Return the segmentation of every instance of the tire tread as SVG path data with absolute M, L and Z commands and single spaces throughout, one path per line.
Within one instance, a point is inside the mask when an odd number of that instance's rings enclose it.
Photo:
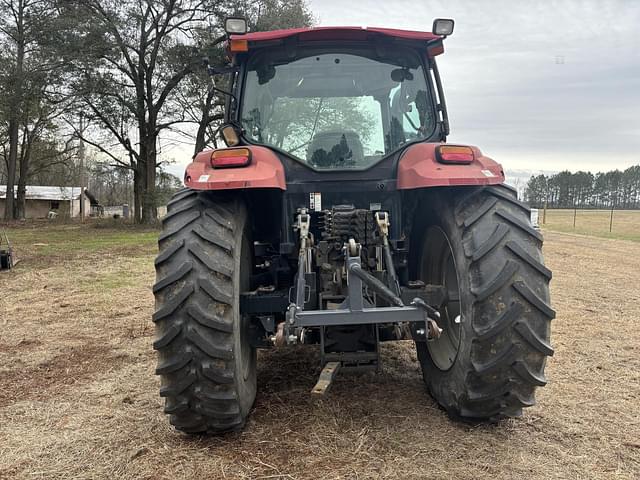
M 234 261 L 234 235 L 243 233 L 236 225 L 235 204 L 226 197 L 212 197 L 210 193 L 186 189 L 177 193 L 168 204 L 168 213 L 163 220 L 163 230 L 159 237 L 160 250 L 155 262 L 157 280 L 152 289 L 156 297 L 156 310 L 153 316 L 158 336 L 152 347 L 159 351 L 156 373 L 162 377 L 160 396 L 165 397 L 165 413 L 170 414 L 170 423 L 184 433 L 220 433 L 237 430 L 243 427 L 247 419 L 241 414 L 240 403 L 235 391 L 234 352 L 234 330 L 232 316 Z
M 471 325 L 468 352 L 455 377 L 448 376 L 448 371 L 438 371 L 432 363 L 425 361 L 430 357 L 427 348 L 417 342 L 425 379 L 433 396 L 455 418 L 495 421 L 505 417 L 520 416 L 523 409 L 535 405 L 534 389 L 547 383 L 544 373 L 546 358 L 554 353 L 549 341 L 550 321 L 556 316 L 549 303 L 548 285 L 553 273 L 543 264 L 541 249 L 543 239 L 541 233 L 530 226 L 529 207 L 517 199 L 513 191 L 502 186 L 492 186 L 453 191 L 451 203 L 442 200 L 442 193 L 434 193 L 427 203 L 436 205 L 433 210 L 436 217 L 452 215 L 455 220 L 439 220 L 455 233 L 468 276 L 469 292 L 464 294 L 471 306 Z

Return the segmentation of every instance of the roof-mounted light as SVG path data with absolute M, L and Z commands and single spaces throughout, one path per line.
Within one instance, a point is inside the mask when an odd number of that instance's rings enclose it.
M 241 17 L 227 17 L 225 20 L 225 32 L 229 35 L 241 35 L 247 33 L 247 22 L 245 18 Z
M 446 19 L 438 18 L 433 21 L 432 33 L 436 35 L 445 36 L 452 35 L 454 28 L 454 19 Z

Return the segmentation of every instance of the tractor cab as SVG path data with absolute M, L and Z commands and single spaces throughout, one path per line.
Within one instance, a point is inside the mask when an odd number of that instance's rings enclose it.
M 230 35 L 229 50 L 237 70 L 234 85 L 235 100 L 228 110 L 227 121 L 236 126 L 240 138 L 247 144 L 265 146 L 313 170 L 365 170 L 410 144 L 427 141 L 444 141 L 446 137 L 446 111 L 438 99 L 443 97 L 434 78 L 438 77 L 434 57 L 443 51 L 442 42 L 444 35 L 388 29 L 341 27 L 328 27 Z
M 428 68 L 417 50 L 401 43 L 393 48 L 383 43 L 351 41 L 339 46 L 317 45 L 310 41 L 288 48 L 284 46 L 257 49 L 244 63 L 243 82 L 239 89 L 241 101 L 236 114 L 247 142 L 273 148 L 313 169 L 366 169 L 411 142 L 443 139 L 443 133 L 437 120 L 437 101 L 427 83 Z

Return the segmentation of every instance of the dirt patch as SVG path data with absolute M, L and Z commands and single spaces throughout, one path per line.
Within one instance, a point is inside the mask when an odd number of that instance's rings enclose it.
M 0 390 L 0 408 L 23 400 L 51 398 L 65 389 L 91 379 L 97 373 L 119 368 L 125 362 L 133 360 L 127 354 L 114 354 L 108 346 L 88 345 L 81 345 L 69 349 L 47 361 L 41 363 L 34 367 L 7 369 L 1 370 L 2 386 Z M 16 363 L 20 363 L 19 356 Z M 19 351 L 14 352 L 19 355 Z
M 43 344 L 39 340 L 31 339 L 21 339 L 18 343 L 14 344 L 0 343 L 0 352 L 2 353 L 15 354 L 21 351 L 29 350 L 35 347 L 41 346 Z

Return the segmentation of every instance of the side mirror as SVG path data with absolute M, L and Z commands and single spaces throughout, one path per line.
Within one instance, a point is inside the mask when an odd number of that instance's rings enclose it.
M 225 20 L 225 32 L 229 35 L 241 35 L 247 33 L 247 22 L 245 18 L 241 17 L 227 17 Z
M 434 20 L 432 28 L 432 33 L 438 35 L 445 36 L 452 35 L 454 28 L 454 19 L 444 19 L 438 18 Z
M 235 127 L 231 124 L 227 124 L 220 127 L 220 132 L 226 145 L 229 147 L 233 147 L 239 145 L 240 139 L 237 131 Z

